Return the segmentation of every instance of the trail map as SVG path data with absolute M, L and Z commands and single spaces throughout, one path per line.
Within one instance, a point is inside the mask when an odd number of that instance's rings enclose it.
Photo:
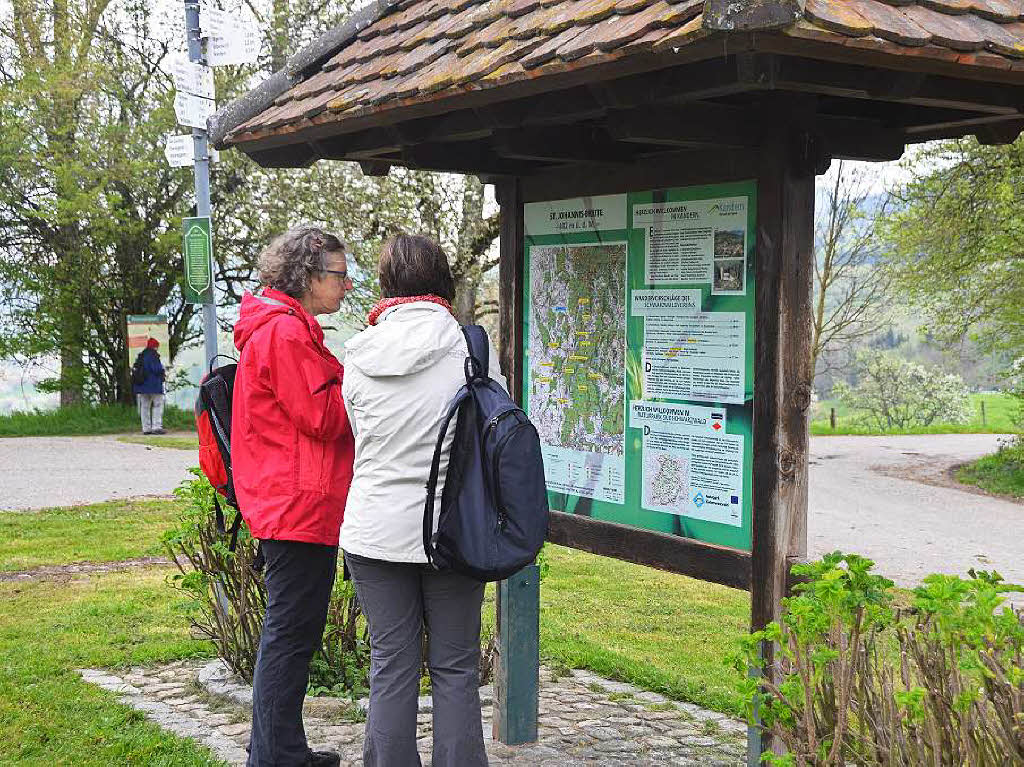
M 624 430 L 625 270 L 626 248 L 624 243 L 605 245 L 562 245 L 531 248 L 531 278 L 532 292 L 530 325 L 531 371 L 530 414 L 544 444 L 618 456 L 624 455 Z

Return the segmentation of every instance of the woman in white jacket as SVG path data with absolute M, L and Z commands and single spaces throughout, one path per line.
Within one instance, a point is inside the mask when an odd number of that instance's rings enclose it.
M 369 627 L 371 643 L 371 693 L 364 745 L 364 764 L 370 767 L 410 767 L 422 764 L 416 749 L 416 723 L 422 634 L 426 627 L 433 703 L 433 749 L 431 763 L 434 767 L 474 767 L 487 764 L 482 732 L 478 686 L 480 615 L 485 584 L 458 574 L 432 570 L 423 548 L 423 519 L 426 483 L 440 425 L 456 392 L 465 382 L 466 342 L 451 307 L 454 284 L 445 254 L 437 243 L 423 236 L 399 235 L 386 242 L 380 259 L 379 275 L 382 299 L 369 315 L 369 327 L 346 343 L 343 397 L 355 437 L 354 473 L 339 541 Z M 445 477 L 455 428 L 448 429 L 438 476 Z M 491 343 L 491 377 L 506 387 Z M 443 481 L 436 488 L 436 506 L 440 505 Z

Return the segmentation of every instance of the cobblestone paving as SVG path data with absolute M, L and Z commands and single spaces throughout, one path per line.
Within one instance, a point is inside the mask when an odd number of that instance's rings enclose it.
M 746 725 L 724 715 L 689 704 L 674 702 L 624 683 L 613 682 L 584 671 L 574 671 L 560 677 L 546 667 L 541 672 L 539 742 L 513 748 L 491 740 L 492 693 L 489 687 L 482 688 L 484 732 L 491 764 L 554 767 L 630 765 L 714 765 L 744 765 Z M 139 710 L 166 730 L 201 741 L 229 765 L 244 765 L 251 717 L 251 689 L 233 680 L 220 663 L 185 661 L 158 667 L 133 668 L 124 673 L 82 668 L 83 679 L 117 693 L 123 702 Z M 360 766 L 363 728 L 358 711 L 335 699 L 307 698 L 303 715 L 311 748 L 340 751 L 343 766 Z M 420 698 L 418 744 L 425 767 L 429 767 L 431 743 L 431 698 Z

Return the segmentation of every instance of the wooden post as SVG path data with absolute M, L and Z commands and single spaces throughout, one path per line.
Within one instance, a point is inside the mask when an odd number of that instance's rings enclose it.
M 980 402 L 981 420 L 981 424 L 983 428 L 986 426 L 986 419 L 985 404 L 983 399 L 981 399 Z
M 833 406 L 830 410 L 830 425 L 833 432 L 836 428 L 837 424 L 836 414 L 836 410 Z
M 496 631 L 498 642 L 494 679 L 495 697 L 493 720 L 493 739 L 511 745 L 535 741 L 537 737 L 539 678 L 539 567 L 531 565 L 496 586 Z M 500 362 L 515 401 L 522 402 L 521 351 L 522 347 L 524 242 L 522 193 L 518 179 L 508 179 L 495 186 L 501 213 L 499 253 L 499 308 Z
M 807 418 L 811 397 L 810 355 L 812 304 L 814 176 L 822 167 L 814 138 L 800 129 L 814 103 L 778 99 L 778 109 L 766 117 L 774 126 L 773 135 L 760 154 L 756 254 L 755 364 L 753 492 L 752 605 L 751 627 L 755 632 L 780 616 L 790 560 L 806 556 L 807 470 L 809 443 Z M 749 757 L 774 745 L 752 732 Z M 774 661 L 774 647 L 767 643 L 761 650 L 767 665 Z

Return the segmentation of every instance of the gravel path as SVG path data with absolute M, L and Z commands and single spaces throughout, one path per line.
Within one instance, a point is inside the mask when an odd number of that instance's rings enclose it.
M 859 553 L 876 560 L 878 571 L 905 586 L 917 585 L 923 576 L 932 572 L 963 574 L 971 568 L 999 571 L 1009 582 L 1024 583 L 1024 503 L 989 496 L 966 489 L 951 479 L 953 467 L 997 450 L 999 435 L 923 435 L 891 437 L 819 437 L 811 440 L 810 491 L 808 545 L 811 558 L 838 549 Z M 1024 607 L 1024 598 L 1018 596 L 1012 601 Z
M 196 451 L 160 448 L 117 442 L 117 435 L 87 437 L 42 437 L 0 438 L 0 510 L 23 510 L 37 508 L 92 503 L 121 498 L 155 495 L 168 495 L 186 475 L 186 467 L 198 465 L 198 455 Z

